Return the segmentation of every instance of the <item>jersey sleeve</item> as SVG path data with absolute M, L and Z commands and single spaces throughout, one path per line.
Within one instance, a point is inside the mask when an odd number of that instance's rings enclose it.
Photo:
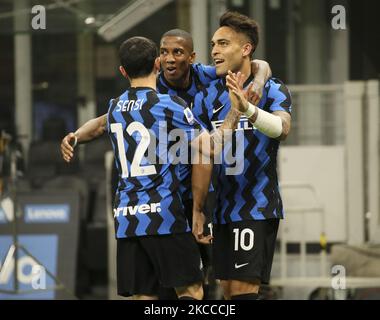
M 282 81 L 278 79 L 272 78 L 266 83 L 265 88 L 267 91 L 267 97 L 266 102 L 263 109 L 266 111 L 271 113 L 277 111 L 283 111 L 287 112 L 291 115 L 292 108 L 291 95 L 289 90 Z
M 109 102 L 109 106 L 108 111 L 106 115 L 106 124 L 107 132 L 110 133 L 111 133 L 110 124 L 111 126 L 111 121 L 110 116 L 111 118 L 112 114 L 116 107 L 120 99 L 120 97 L 117 98 L 113 99 L 112 98 Z
M 218 78 L 216 74 L 216 69 L 214 66 L 199 64 L 201 63 L 196 63 L 198 64 L 193 64 L 193 67 L 194 71 L 198 76 L 203 85 L 209 85 L 210 83 Z

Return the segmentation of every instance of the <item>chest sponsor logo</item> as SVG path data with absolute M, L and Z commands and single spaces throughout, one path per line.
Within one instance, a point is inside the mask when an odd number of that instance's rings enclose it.
M 239 123 L 238 123 L 236 131 L 237 130 L 256 130 L 255 126 L 250 122 L 248 120 L 246 117 L 242 116 Z M 215 120 L 217 121 L 212 121 L 212 125 L 214 130 L 216 130 L 222 125 L 224 120 Z
M 123 207 L 115 208 L 114 211 L 114 218 L 116 218 L 120 216 L 120 215 L 124 216 L 140 214 L 154 213 L 158 213 L 161 212 L 161 204 L 159 203 L 152 203 L 150 204 L 144 204 L 140 205 Z

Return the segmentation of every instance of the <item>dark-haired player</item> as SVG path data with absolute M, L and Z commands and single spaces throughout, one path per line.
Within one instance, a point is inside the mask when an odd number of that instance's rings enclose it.
M 169 141 L 167 146 L 159 138 L 164 124 L 168 133 L 177 128 L 181 130 L 189 143 L 194 139 L 193 131 L 195 124 L 191 111 L 183 100 L 179 97 L 156 93 L 156 77 L 160 67 L 156 45 L 153 41 L 142 37 L 132 37 L 121 45 L 119 52 L 121 63 L 120 72 L 130 80 L 131 86 L 119 98 L 111 100 L 107 118 L 107 129 L 113 146 L 119 177 L 119 185 L 114 206 L 115 227 L 117 242 L 117 272 L 118 294 L 124 296 L 132 296 L 136 299 L 157 299 L 159 286 L 175 288 L 179 299 L 202 299 L 203 295 L 200 257 L 197 244 L 191 232 L 185 215 L 180 187 L 181 183 L 180 166 L 169 159 L 162 161 L 162 152 L 166 152 L 174 142 Z M 154 155 L 147 158 L 146 151 L 153 145 Z M 161 151 L 161 145 L 167 147 Z
M 230 70 L 235 73 L 240 72 L 246 76 L 245 87 L 251 82 L 251 61 L 253 53 L 258 44 L 258 27 L 255 21 L 239 13 L 227 12 L 220 19 L 220 27 L 214 34 L 212 40 L 212 55 L 216 68 L 216 72 L 220 79 L 215 81 L 195 97 L 193 112 L 197 119 L 210 131 L 217 129 L 231 109 L 228 87 L 240 97 L 239 111 L 243 113 L 238 128 L 233 134 L 233 141 L 237 143 L 226 147 L 240 149 L 244 151 L 238 158 L 239 164 L 235 167 L 241 170 L 231 173 L 231 167 L 225 160 L 221 165 L 217 165 L 217 195 L 214 219 L 213 262 L 216 278 L 221 280 L 226 299 L 257 299 L 260 285 L 269 281 L 279 221 L 284 216 L 276 169 L 276 159 L 280 141 L 288 135 L 291 122 L 291 99 L 288 89 L 280 80 L 271 77 L 265 84 L 263 96 L 256 106 L 248 103 L 240 88 L 224 78 Z M 193 233 L 198 238 L 203 232 L 201 223 L 197 223 L 198 219 L 204 220 L 202 210 L 204 203 L 204 195 L 207 191 L 209 178 L 206 174 L 193 182 L 198 186 L 197 191 L 193 190 L 194 194 Z

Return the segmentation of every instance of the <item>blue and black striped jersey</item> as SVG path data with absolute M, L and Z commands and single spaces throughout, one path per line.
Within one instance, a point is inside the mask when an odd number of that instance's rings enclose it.
M 284 213 L 279 188 L 276 168 L 277 164 L 277 154 L 279 146 L 279 141 L 268 137 L 259 131 L 250 123 L 246 117 L 242 116 L 237 129 L 233 134 L 232 143 L 224 149 L 231 148 L 232 154 L 236 155 L 235 163 L 228 161 L 224 158 L 215 169 L 219 186 L 215 211 L 215 222 L 223 224 L 236 221 L 249 220 L 263 220 L 271 218 L 282 218 Z M 215 81 L 195 97 L 193 112 L 198 121 L 206 128 L 211 131 L 219 127 L 227 115 L 231 107 L 228 90 L 225 84 L 225 79 L 220 79 Z M 270 78 L 265 85 L 262 97 L 258 107 L 268 112 L 281 111 L 291 112 L 291 96 L 286 86 L 279 80 L 275 78 Z M 229 154 L 229 150 L 223 150 L 223 155 Z
M 184 137 L 185 149 L 195 135 L 194 128 L 199 129 L 190 110 L 181 98 L 164 94 L 159 94 L 151 88 L 130 88 L 118 98 L 111 100 L 108 115 L 108 130 L 115 154 L 115 160 L 119 175 L 119 181 L 114 208 L 116 237 L 121 238 L 137 236 L 170 234 L 190 231 L 185 215 L 180 188 L 184 178 L 180 171 L 180 165 L 172 163 L 174 153 L 167 152 L 179 141 L 165 138 L 165 133 L 169 133 L 175 129 L 180 129 Z
M 195 95 L 201 91 L 213 81 L 217 79 L 215 67 L 197 63 L 191 65 L 190 72 L 190 85 L 186 88 L 174 88 L 168 83 L 164 77 L 163 72 L 161 72 L 157 80 L 157 88 L 158 92 L 162 94 L 166 94 L 175 95 L 180 97 L 189 105 L 191 110 L 193 104 Z M 181 171 L 182 175 L 186 177 L 182 186 L 183 195 L 183 199 L 186 200 L 192 198 L 191 189 L 191 178 L 190 174 L 191 170 L 191 165 L 185 164 L 181 166 Z

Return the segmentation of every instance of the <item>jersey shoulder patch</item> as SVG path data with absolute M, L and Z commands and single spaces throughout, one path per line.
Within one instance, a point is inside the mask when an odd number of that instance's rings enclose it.
M 188 107 L 184 109 L 184 113 L 187 120 L 190 125 L 193 125 L 195 121 L 194 116 L 191 110 Z

